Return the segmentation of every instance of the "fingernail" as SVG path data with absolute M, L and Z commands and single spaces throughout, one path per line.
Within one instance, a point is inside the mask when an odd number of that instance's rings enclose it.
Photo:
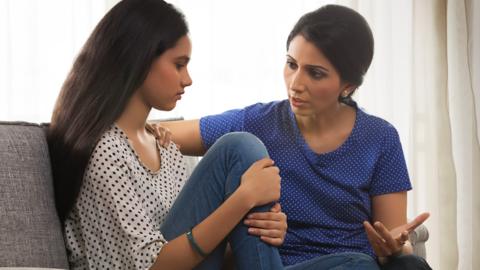
M 249 220 L 245 220 L 244 223 L 248 225 L 250 224 L 250 221 Z

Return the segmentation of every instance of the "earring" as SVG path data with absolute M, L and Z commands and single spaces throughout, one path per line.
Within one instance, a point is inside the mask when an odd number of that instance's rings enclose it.
M 344 90 L 343 93 L 342 97 L 345 98 L 347 98 L 349 94 L 349 91 L 348 90 Z

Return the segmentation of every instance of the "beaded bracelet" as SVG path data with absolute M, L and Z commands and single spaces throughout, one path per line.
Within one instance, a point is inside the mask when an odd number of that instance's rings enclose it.
M 189 242 L 192 247 L 197 253 L 203 257 L 206 257 L 207 255 L 200 247 L 196 242 L 193 236 L 192 231 L 193 230 L 191 230 L 186 233 L 186 236 Z

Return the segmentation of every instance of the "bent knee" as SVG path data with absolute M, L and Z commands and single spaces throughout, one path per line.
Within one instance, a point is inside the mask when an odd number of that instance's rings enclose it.
M 265 148 L 264 144 L 263 143 L 259 138 L 252 134 L 247 132 L 232 132 L 224 135 L 219 138 L 217 142 L 219 143 L 233 145 L 236 149 L 249 150 L 247 149 Z

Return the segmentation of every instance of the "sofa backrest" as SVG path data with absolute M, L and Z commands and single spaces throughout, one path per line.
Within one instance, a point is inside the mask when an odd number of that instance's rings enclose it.
M 56 212 L 54 203 L 53 182 L 48 148 L 44 131 L 41 126 L 36 124 L 17 122 L 0 122 L 0 267 L 15 267 L 68 268 L 66 252 L 59 219 Z

